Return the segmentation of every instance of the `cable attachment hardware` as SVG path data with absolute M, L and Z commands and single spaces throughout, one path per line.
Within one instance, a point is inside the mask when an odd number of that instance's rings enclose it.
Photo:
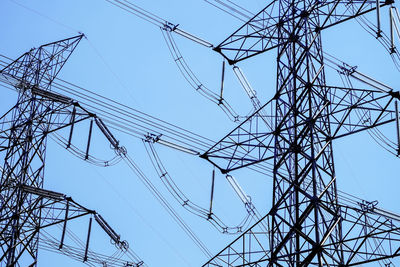
M 245 207 L 248 213 L 254 216 L 255 214 L 255 208 L 254 204 L 253 204 L 250 196 L 248 194 L 247 197 L 249 200 L 249 201 L 245 203 Z
M 16 88 L 22 91 L 25 91 L 29 88 L 27 83 L 25 81 L 22 81 L 18 82 L 15 86 Z
M 115 150 L 117 154 L 117 155 L 122 156 L 126 156 L 127 154 L 127 149 L 123 146 L 119 147 L 117 147 L 119 148 Z
M 145 140 L 143 141 L 148 142 L 154 143 L 159 142 L 157 141 L 161 139 L 159 138 L 163 135 L 161 134 L 157 135 L 149 133 L 145 136 Z
M 136 264 L 131 262 L 126 262 L 124 266 L 125 267 L 138 267 L 143 265 L 144 263 L 145 262 L 141 261 L 137 263 Z
M 358 203 L 363 211 L 369 212 L 373 212 L 375 208 L 378 204 L 379 202 L 376 200 L 371 202 L 364 200 L 362 200 L 361 204 L 360 202 Z
M 337 73 L 344 75 L 349 76 L 353 74 L 355 71 L 356 73 L 357 66 L 351 66 L 343 62 L 343 65 L 341 66 L 337 66 L 341 69 L 337 71 L 339 72 Z
M 180 24 L 176 24 L 176 25 L 170 22 L 166 21 L 162 28 L 164 30 L 171 32 L 175 31 L 179 25 Z

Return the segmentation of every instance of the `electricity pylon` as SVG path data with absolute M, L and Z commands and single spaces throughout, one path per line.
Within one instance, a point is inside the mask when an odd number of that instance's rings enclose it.
M 93 217 L 123 255 L 128 249 L 127 241 L 122 241 L 119 236 L 100 215 L 94 211 L 84 207 L 63 194 L 43 189 L 47 136 L 59 130 L 69 127 L 70 134 L 68 139 L 67 148 L 71 145 L 71 141 L 75 124 L 90 120 L 89 138 L 85 158 L 89 160 L 89 150 L 93 121 L 117 149 L 117 142 L 100 119 L 79 105 L 79 103 L 70 98 L 51 92 L 51 84 L 84 35 L 69 38 L 43 45 L 24 54 L 0 71 L 1 78 L 8 84 L 13 86 L 18 92 L 17 104 L 0 118 L 0 152 L 3 160 L 1 169 L 0 192 L 1 205 L 0 210 L 0 266 L 36 266 L 39 247 L 56 251 L 83 262 L 105 266 L 138 266 L 142 263 L 123 260 L 119 257 L 102 255 L 90 250 L 89 245 Z M 90 217 L 86 243 L 83 247 L 74 247 L 66 243 L 69 231 L 67 227 L 70 222 L 84 216 Z M 50 227 L 59 225 L 59 234 L 56 238 L 45 231 Z
M 273 163 L 273 204 L 268 214 L 204 265 L 211 266 L 349 266 L 378 261 L 390 266 L 390 258 L 400 255 L 400 222 L 398 216 L 383 210 L 368 202 L 352 206 L 338 200 L 332 142 L 337 139 L 393 122 L 399 123 L 398 112 L 393 108 L 399 93 L 380 88 L 360 89 L 331 86 L 326 83 L 321 36 L 323 30 L 375 10 L 379 16 L 380 8 L 391 3 L 390 1 L 368 1 L 364 0 L 338 1 L 279 0 L 272 2 L 215 48 L 232 64 L 272 49 L 277 49 L 277 76 L 276 93 L 274 97 L 202 155 L 224 173 L 267 161 Z

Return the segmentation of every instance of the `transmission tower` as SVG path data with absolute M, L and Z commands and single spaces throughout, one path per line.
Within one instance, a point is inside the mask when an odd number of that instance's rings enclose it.
M 328 85 L 325 78 L 325 62 L 320 35 L 324 30 L 373 11 L 377 12 L 378 22 L 381 7 L 392 4 L 392 1 L 333 1 L 281 0 L 272 2 L 226 39 L 214 49 L 225 57 L 231 65 L 273 49 L 277 50 L 277 80 L 275 96 L 206 152 L 202 156 L 220 169 L 223 174 L 266 161 L 273 162 L 273 205 L 268 214 L 207 262 L 205 266 L 351 266 L 377 261 L 391 267 L 390 259 L 400 255 L 400 239 L 399 216 L 379 208 L 373 203 L 363 202 L 353 206 L 338 200 L 332 141 L 395 121 L 399 127 L 397 103 L 400 93 L 379 88 L 367 89 L 346 88 Z
M 24 54 L 6 67 L 0 73 L 2 81 L 13 86 L 18 92 L 18 100 L 16 105 L 0 118 L 0 151 L 3 161 L 1 170 L 0 197 L 1 204 L 0 211 L 0 266 L 36 266 L 39 248 L 55 251 L 91 265 L 114 266 L 141 266 L 141 261 L 131 262 L 118 257 L 103 255 L 92 251 L 89 246 L 93 218 L 116 246 L 118 251 L 123 254 L 129 250 L 127 241 L 122 241 L 120 237 L 98 213 L 79 204 L 64 194 L 43 189 L 47 137 L 57 131 L 68 127 L 69 136 L 67 146 L 70 147 L 75 124 L 85 121 L 90 121 L 90 127 L 85 159 L 90 160 L 89 149 L 92 130 L 94 122 L 100 129 L 115 148 L 119 148 L 116 141 L 101 120 L 94 114 L 89 112 L 78 103 L 70 98 L 58 94 L 51 91 L 51 85 L 57 75 L 81 40 L 83 35 L 69 38 L 43 45 Z M 83 217 L 89 217 L 88 229 L 85 246 L 77 247 L 67 244 L 68 226 L 73 219 L 75 221 Z M 53 226 L 59 226 L 56 238 L 50 234 L 47 229 Z

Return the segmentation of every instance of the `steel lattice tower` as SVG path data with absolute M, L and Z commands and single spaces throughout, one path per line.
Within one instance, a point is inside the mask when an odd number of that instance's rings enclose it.
M 398 113 L 393 110 L 394 98 L 399 98 L 398 92 L 337 87 L 328 85 L 325 79 L 324 60 L 320 33 L 327 28 L 380 8 L 391 3 L 375 1 L 334 1 L 280 0 L 274 1 L 214 49 L 233 64 L 272 49 L 277 49 L 277 83 L 275 96 L 261 108 L 202 155 L 224 173 L 266 161 L 273 162 L 273 206 L 267 215 L 209 261 L 206 266 L 351 266 L 380 260 L 389 267 L 389 258 L 400 255 L 400 229 L 396 218 L 369 203 L 362 203 L 358 206 L 349 206 L 338 201 L 332 145 L 333 140 L 386 124 L 398 120 Z M 272 13 L 277 4 L 278 13 Z M 273 114 L 267 112 L 273 110 Z
M 23 192 L 22 186 L 26 185 L 35 188 L 43 188 L 43 179 L 45 163 L 46 145 L 46 137 L 50 129 L 53 114 L 55 109 L 59 108 L 51 101 L 47 102 L 39 101 L 29 88 L 43 88 L 48 90 L 51 83 L 83 36 L 79 36 L 43 46 L 27 53 L 7 67 L 1 72 L 9 74 L 11 78 L 20 77 L 20 92 L 17 103 L 12 116 L 13 125 L 8 133 L 8 141 L 1 182 L 1 194 L 5 203 L 1 210 L 2 226 L 2 256 L 1 261 L 6 258 L 7 266 L 14 266 L 22 254 L 29 253 L 34 260 L 37 256 L 39 233 L 35 226 L 40 227 L 41 208 L 32 209 L 34 203 L 40 207 L 41 203 L 35 203 L 35 197 Z M 5 223 L 4 218 L 10 218 Z M 38 118 L 46 122 L 42 123 Z
M 90 160 L 89 149 L 92 130 L 94 122 L 115 148 L 119 150 L 118 143 L 104 124 L 95 114 L 89 112 L 76 101 L 68 97 L 52 92 L 51 87 L 53 81 L 82 38 L 84 37 L 80 35 L 43 45 L 24 54 L 0 71 L 1 81 L 13 86 L 18 92 L 17 104 L 0 118 L 0 153 L 4 161 L 1 168 L 0 193 L 0 266 L 36 266 L 39 246 L 68 256 L 91 265 L 114 266 L 138 266 L 144 263 L 140 261 L 134 263 L 120 258 L 128 250 L 129 246 L 127 242 L 121 240 L 119 236 L 97 212 L 84 207 L 62 193 L 47 190 L 43 188 L 47 138 L 51 134 L 62 129 L 69 128 L 69 135 L 67 148 L 70 146 L 75 124 L 90 120 L 89 137 L 85 159 Z M 89 249 L 89 243 L 92 224 L 92 217 L 112 241 L 121 256 L 110 255 L 102 255 Z M 90 217 L 85 247 L 73 247 L 67 241 L 70 230 L 67 226 L 71 220 L 79 219 L 85 216 Z M 61 230 L 56 237 L 42 230 L 55 225 L 59 225 Z

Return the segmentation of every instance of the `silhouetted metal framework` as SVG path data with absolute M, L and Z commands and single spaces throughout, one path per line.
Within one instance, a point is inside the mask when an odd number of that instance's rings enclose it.
M 209 266 L 351 266 L 377 261 L 390 266 L 390 258 L 400 255 L 400 224 L 399 217 L 367 202 L 354 206 L 338 202 L 335 170 L 331 141 L 396 121 L 399 117 L 393 106 L 400 93 L 387 90 L 337 87 L 326 84 L 321 39 L 321 32 L 325 29 L 383 7 L 392 2 L 355 0 L 338 1 L 281 0 L 272 2 L 214 49 L 220 53 L 232 64 L 275 48 L 277 52 L 277 80 L 275 96 L 262 107 L 213 146 L 201 156 L 216 166 L 224 173 L 266 161 L 273 162 L 273 206 L 268 214 L 204 265 Z
M 90 265 L 115 266 L 140 266 L 142 262 L 132 262 L 124 260 L 115 255 L 103 255 L 92 251 L 89 246 L 93 218 L 115 245 L 120 254 L 128 251 L 128 245 L 126 241 L 122 241 L 118 235 L 99 214 L 80 205 L 64 194 L 43 189 L 47 137 L 58 130 L 69 127 L 69 138 L 67 147 L 71 146 L 71 140 L 75 125 L 83 121 L 90 120 L 89 138 L 85 158 L 89 160 L 89 150 L 91 134 L 94 121 L 113 146 L 118 143 L 99 118 L 82 107 L 70 98 L 51 92 L 51 84 L 84 35 L 74 37 L 43 45 L 26 53 L 3 69 L 0 73 L 2 80 L 16 88 L 19 93 L 17 104 L 0 118 L 0 152 L 3 161 L 1 170 L 0 191 L 0 199 L 1 203 L 0 212 L 0 266 L 36 266 L 39 248 L 56 251 Z M 86 242 L 84 247 L 75 247 L 67 243 L 68 227 L 71 220 L 76 220 L 84 216 L 90 217 L 87 234 L 84 238 Z M 52 232 L 46 231 L 50 226 L 58 226 L 51 228 Z

